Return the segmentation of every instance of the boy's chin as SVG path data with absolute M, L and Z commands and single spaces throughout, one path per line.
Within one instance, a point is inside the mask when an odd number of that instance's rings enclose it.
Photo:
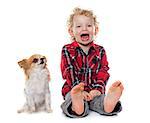
M 88 46 L 94 41 L 89 41 L 91 42 L 78 42 L 80 45 L 84 46 Z

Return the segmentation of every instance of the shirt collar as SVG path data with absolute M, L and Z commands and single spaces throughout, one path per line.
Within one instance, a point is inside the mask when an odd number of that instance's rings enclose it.
M 72 42 L 71 44 L 75 49 L 80 48 L 80 47 L 77 41 Z M 92 48 L 96 49 L 94 42 L 93 41 L 90 45 L 90 48 Z

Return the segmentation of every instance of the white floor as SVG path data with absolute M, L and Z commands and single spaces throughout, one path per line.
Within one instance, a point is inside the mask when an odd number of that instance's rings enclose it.
M 149 97 L 146 93 L 150 92 L 148 91 L 149 87 L 141 88 L 140 83 L 136 78 L 133 82 L 132 78 L 128 77 L 128 81 L 123 81 L 125 88 L 124 92 L 121 98 L 123 108 L 122 112 L 115 116 L 110 117 L 106 116 L 102 116 L 94 112 L 90 112 L 90 113 L 87 117 L 83 118 L 72 119 L 67 117 L 63 114 L 61 109 L 60 106 L 63 101 L 61 94 L 61 87 L 63 83 L 63 82 L 60 76 L 60 72 L 56 74 L 57 76 L 51 77 L 53 78 L 50 83 L 51 94 L 52 102 L 52 106 L 53 112 L 48 114 L 48 113 L 43 112 L 30 114 L 25 113 L 19 114 L 17 114 L 17 109 L 19 109 L 23 104 L 25 100 L 23 92 L 24 82 L 24 77 L 23 73 L 16 63 L 14 74 L 13 71 L 10 75 L 6 75 L 7 78 L 3 79 L 4 80 L 0 83 L 4 85 L 1 88 L 1 103 L 0 107 L 1 111 L 1 119 L 4 121 L 8 121 L 8 122 L 12 121 L 18 123 L 22 122 L 24 123 L 29 122 L 27 123 L 34 122 L 38 123 L 42 122 L 47 123 L 56 121 L 69 123 L 70 122 L 76 122 L 80 121 L 84 123 L 99 122 L 111 123 L 115 123 L 135 121 L 143 122 L 148 120 L 148 114 L 149 116 L 148 109 L 150 108 L 149 103 Z M 111 77 L 107 87 L 109 87 L 112 82 L 111 81 Z M 9 71 L 12 71 L 13 67 L 12 69 Z M 145 81 L 144 78 L 143 81 Z

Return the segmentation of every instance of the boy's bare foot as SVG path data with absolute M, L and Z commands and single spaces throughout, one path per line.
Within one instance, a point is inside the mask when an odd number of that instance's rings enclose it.
M 84 104 L 83 97 L 82 93 L 84 89 L 84 83 L 79 83 L 79 84 L 73 87 L 71 91 L 72 106 L 72 110 L 74 111 L 79 115 L 83 113 L 84 109 Z
M 111 87 L 110 87 L 106 96 L 104 99 L 104 110 L 109 113 L 113 111 L 122 94 L 122 92 L 124 88 L 121 82 L 119 81 L 115 81 L 117 82 L 113 83 Z

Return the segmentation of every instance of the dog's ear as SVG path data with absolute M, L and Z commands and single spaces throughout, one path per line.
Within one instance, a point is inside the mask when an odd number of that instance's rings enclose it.
M 19 60 L 18 64 L 21 68 L 25 68 L 27 65 L 27 59 L 24 59 L 20 61 Z
M 31 67 L 30 66 L 27 59 L 24 59 L 18 62 L 19 66 L 25 70 L 27 70 Z
M 28 60 L 26 59 L 24 59 L 20 61 L 19 60 L 18 64 L 22 69 L 23 67 L 26 77 L 27 80 L 29 77 L 29 71 L 30 65 L 28 64 Z

